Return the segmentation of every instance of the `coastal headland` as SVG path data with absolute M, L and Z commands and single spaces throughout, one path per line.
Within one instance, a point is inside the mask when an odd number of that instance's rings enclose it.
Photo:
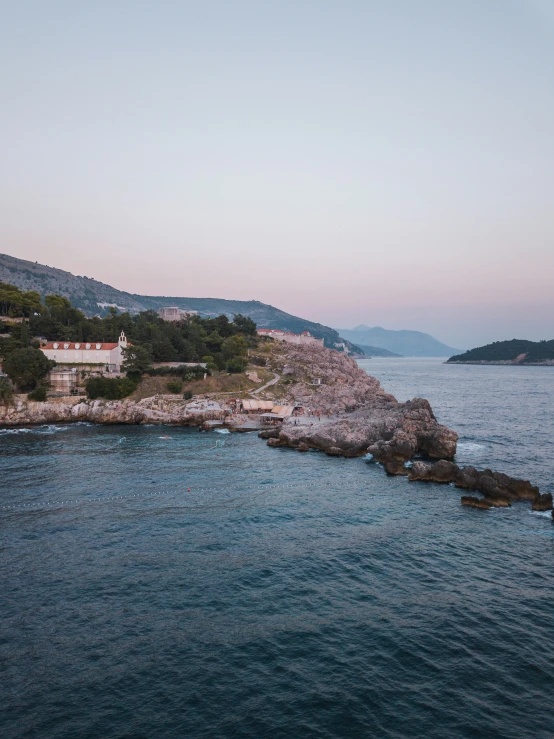
M 10 404 L 0 405 L 0 426 L 11 427 L 41 424 L 85 422 L 103 424 L 154 424 L 198 427 L 205 430 L 221 426 L 232 431 L 257 431 L 270 447 L 287 447 L 302 452 L 317 450 L 333 456 L 363 457 L 380 464 L 389 475 L 405 475 L 409 481 L 428 481 L 453 484 L 457 487 L 481 493 L 483 497 L 464 495 L 461 499 L 462 504 L 479 508 L 506 507 L 517 501 L 530 501 L 534 510 L 552 510 L 552 494 L 543 494 L 528 481 L 516 479 L 502 473 L 468 467 L 460 468 L 454 463 L 458 438 L 457 433 L 438 422 L 428 401 L 422 398 L 399 402 L 382 388 L 378 380 L 359 368 L 355 360 L 345 354 L 318 346 L 308 347 L 267 341 L 259 350 L 265 361 L 265 376 L 272 372 L 273 380 L 259 379 L 253 366 L 248 373 L 254 386 L 244 393 L 217 393 L 198 395 L 190 400 L 165 395 L 119 400 L 87 400 L 77 397 L 56 398 L 45 402 L 34 402 L 17 395 Z M 259 412 L 271 406 L 276 412 Z

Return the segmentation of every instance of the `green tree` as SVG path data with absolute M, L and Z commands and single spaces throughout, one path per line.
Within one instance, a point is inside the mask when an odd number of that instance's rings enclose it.
M 247 356 L 248 346 L 246 339 L 240 335 L 234 335 L 224 341 L 222 347 L 222 354 L 224 359 L 228 360 L 234 357 L 244 358 Z
M 46 401 L 47 397 L 47 392 L 45 386 L 39 386 L 29 393 L 27 397 L 33 401 L 42 402 Z
M 22 294 L 22 309 L 23 315 L 28 317 L 34 315 L 34 313 L 40 314 L 44 309 L 41 302 L 41 297 L 39 293 L 35 291 L 27 291 Z
M 231 373 L 242 373 L 246 367 L 246 363 L 244 359 L 240 357 L 233 357 L 228 361 L 227 366 L 227 370 Z
M 165 361 L 171 362 L 177 360 L 177 354 L 172 344 L 165 336 L 162 340 L 152 342 L 152 357 L 154 361 L 164 362 Z
M 3 366 L 4 371 L 21 392 L 28 392 L 34 390 L 46 376 L 55 363 L 47 358 L 41 350 L 30 348 L 22 348 L 14 350 L 4 361 Z
M 92 399 L 102 398 L 110 400 L 116 400 L 121 399 L 130 395 L 135 391 L 137 386 L 135 382 L 128 378 L 116 378 L 94 377 L 86 381 L 86 390 L 89 398 Z
M 236 328 L 239 333 L 243 333 L 247 335 L 256 336 L 257 325 L 251 318 L 243 316 L 242 314 L 235 314 L 234 316 L 233 323 L 235 324 Z
M 29 345 L 29 337 L 28 322 L 24 320 L 21 325 L 20 340 L 23 348 L 27 348 Z
M 123 367 L 126 371 L 138 370 L 142 373 L 150 367 L 152 361 L 152 357 L 147 347 L 136 345 L 132 345 L 122 349 L 124 358 Z
M 71 308 L 71 302 L 66 298 L 62 296 L 55 294 L 51 294 L 46 296 L 44 301 L 46 306 L 51 309 L 62 309 Z
M 13 388 L 11 384 L 6 377 L 0 377 L 0 403 L 5 405 L 9 403 L 13 396 Z

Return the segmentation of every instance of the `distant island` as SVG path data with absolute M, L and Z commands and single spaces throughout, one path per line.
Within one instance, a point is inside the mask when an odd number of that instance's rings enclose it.
M 460 352 L 460 348 L 454 348 L 439 341 L 429 334 L 418 331 L 408 330 L 390 330 L 380 327 L 370 327 L 362 324 L 352 329 L 337 329 L 341 336 L 358 346 L 374 347 L 386 350 L 397 356 L 414 357 L 449 357 Z M 390 355 L 379 355 L 375 352 L 368 352 L 374 356 L 392 356 Z
M 513 365 L 549 365 L 554 366 L 554 340 L 533 342 L 528 340 L 513 339 L 506 341 L 500 341 L 484 346 L 472 349 L 464 353 L 451 356 L 446 362 L 452 364 L 490 364 Z

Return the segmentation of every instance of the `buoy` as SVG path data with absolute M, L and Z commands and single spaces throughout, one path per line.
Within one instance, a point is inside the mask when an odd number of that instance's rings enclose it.
M 186 490 L 189 492 L 192 490 L 189 488 Z

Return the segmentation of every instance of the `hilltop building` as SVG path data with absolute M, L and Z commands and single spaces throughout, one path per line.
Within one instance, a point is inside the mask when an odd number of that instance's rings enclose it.
M 257 331 L 258 336 L 272 338 L 278 341 L 282 341 L 294 344 L 308 346 L 324 346 L 324 339 L 319 339 L 314 337 L 307 331 L 297 334 L 290 332 L 277 329 L 258 328 Z
M 78 367 L 79 370 L 98 371 L 119 374 L 123 360 L 123 349 L 127 347 L 127 341 L 123 330 L 117 343 L 85 342 L 66 342 L 62 341 L 50 342 L 40 348 L 49 359 L 54 360 L 60 369 L 64 366 Z
M 197 311 L 184 310 L 175 306 L 170 307 L 166 307 L 158 309 L 158 314 L 163 320 L 168 321 L 178 321 L 185 320 L 191 316 L 198 315 Z

